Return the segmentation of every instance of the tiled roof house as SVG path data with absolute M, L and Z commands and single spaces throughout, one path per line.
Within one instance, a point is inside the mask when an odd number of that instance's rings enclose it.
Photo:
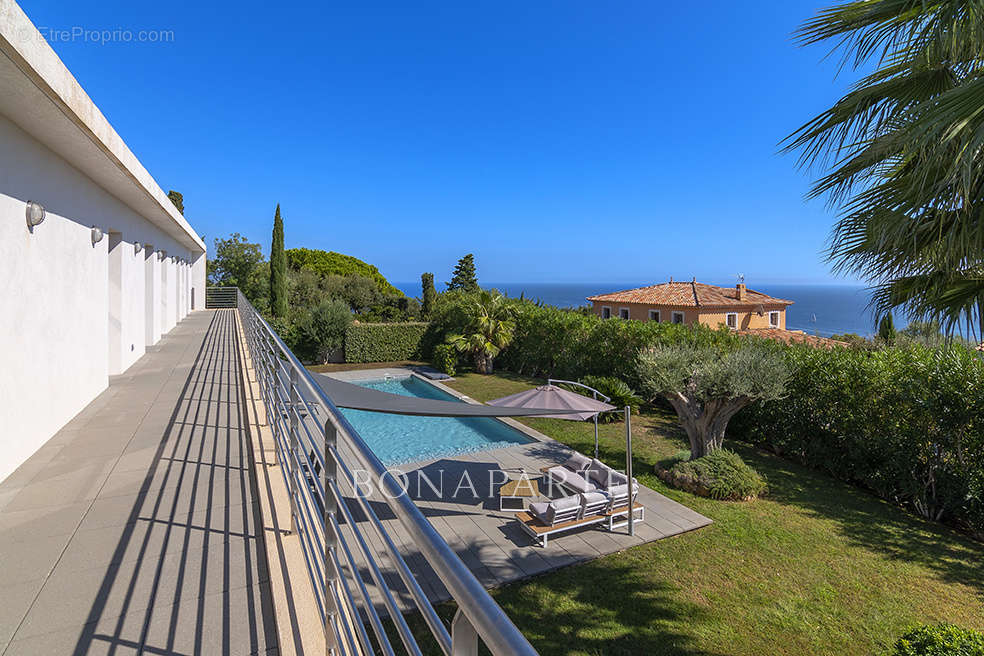
M 588 297 L 596 314 L 603 317 L 691 324 L 699 323 L 714 327 L 724 324 L 737 330 L 776 329 L 785 330 L 786 323 L 785 310 L 793 301 L 773 297 L 747 288 L 743 282 L 733 287 L 721 287 L 692 281 L 678 282 L 671 280 L 665 283 Z

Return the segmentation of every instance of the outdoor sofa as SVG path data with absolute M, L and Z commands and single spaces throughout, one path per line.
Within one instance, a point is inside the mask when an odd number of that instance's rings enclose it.
M 528 512 L 518 513 L 516 517 L 523 529 L 543 546 L 547 545 L 549 536 L 589 525 L 605 523 L 609 531 L 625 525 L 628 520 L 628 477 L 597 460 L 575 452 L 563 465 L 543 468 L 541 472 L 550 484 L 556 484 L 573 494 L 550 501 L 530 504 Z M 644 507 L 639 502 L 633 502 L 633 510 L 640 521 L 644 521 Z M 633 497 L 638 493 L 638 481 L 633 478 Z
M 599 460 L 589 458 L 579 453 L 575 453 L 561 465 L 540 469 L 549 484 L 555 484 L 574 494 L 601 491 L 606 492 L 610 489 L 625 486 L 626 497 L 628 480 L 626 475 L 607 466 Z M 633 493 L 638 492 L 638 481 L 633 477 Z

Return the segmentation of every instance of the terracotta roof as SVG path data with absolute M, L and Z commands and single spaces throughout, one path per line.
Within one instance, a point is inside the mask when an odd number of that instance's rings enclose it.
M 627 290 L 587 297 L 587 301 L 634 303 L 656 305 L 715 308 L 722 307 L 770 305 L 792 305 L 792 301 L 772 297 L 750 289 L 746 289 L 746 300 L 739 301 L 736 287 L 722 287 L 694 282 L 669 282 Z
M 846 342 L 812 335 L 810 335 L 802 331 L 795 330 L 784 330 L 776 328 L 768 328 L 764 329 L 748 329 L 737 331 L 743 335 L 751 335 L 775 340 L 784 342 L 788 344 L 799 343 L 804 343 L 815 347 L 832 348 L 836 346 L 846 347 L 851 345 Z

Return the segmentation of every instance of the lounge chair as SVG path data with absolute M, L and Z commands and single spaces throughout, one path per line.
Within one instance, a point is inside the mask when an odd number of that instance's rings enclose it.
M 610 498 L 606 494 L 595 491 L 582 494 L 576 494 L 551 501 L 530 504 L 529 511 L 517 513 L 516 517 L 523 529 L 543 546 L 547 546 L 550 535 L 563 532 L 577 528 L 605 522 L 609 519 L 607 511 L 611 504 Z

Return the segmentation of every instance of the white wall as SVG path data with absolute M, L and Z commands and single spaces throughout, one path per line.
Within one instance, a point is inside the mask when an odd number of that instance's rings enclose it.
M 160 317 L 166 330 L 173 327 L 177 318 L 177 279 L 174 262 L 160 262 L 135 248 L 135 242 L 150 243 L 174 256 L 204 263 L 204 254 L 190 251 L 5 118 L 0 115 L 0 481 L 8 475 L 108 385 L 108 374 L 126 370 L 160 334 L 158 328 L 146 326 L 148 299 L 167 302 L 169 311 Z M 48 210 L 46 220 L 29 232 L 25 219 L 26 201 L 37 200 Z M 119 233 L 112 260 L 116 282 L 110 293 L 110 231 Z M 98 225 L 106 234 L 96 245 L 91 242 L 91 225 Z M 154 273 L 167 268 L 167 288 L 162 289 Z M 110 298 L 119 323 L 118 330 L 110 330 Z M 199 297 L 203 308 L 204 279 Z

